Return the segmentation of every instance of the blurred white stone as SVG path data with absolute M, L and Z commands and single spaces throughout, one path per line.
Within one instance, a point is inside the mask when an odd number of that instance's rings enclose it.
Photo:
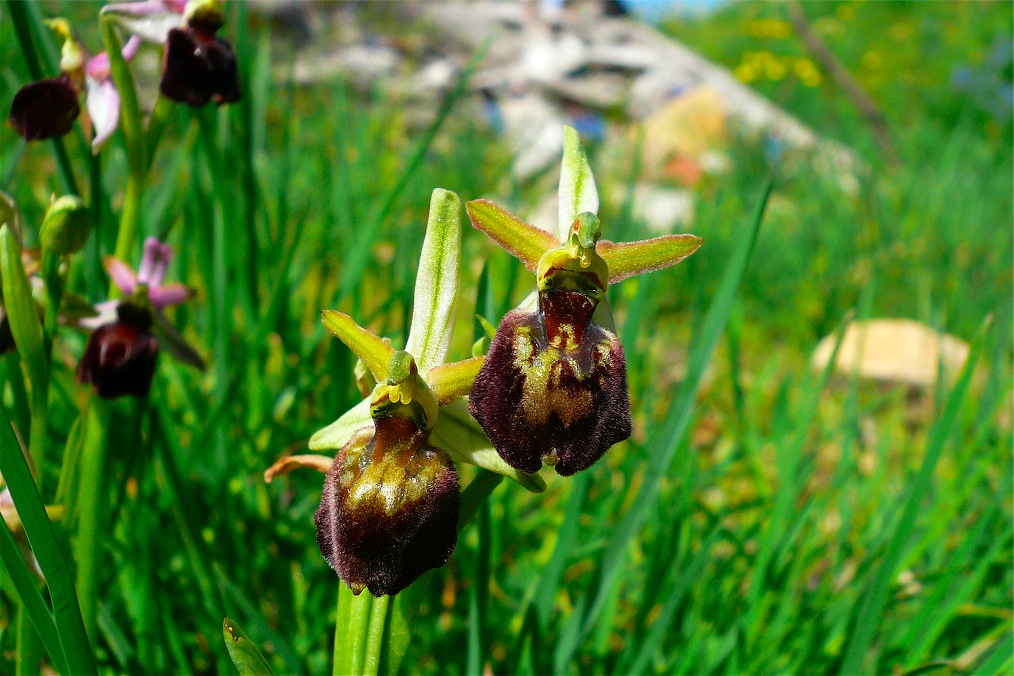
M 931 387 L 937 382 L 938 370 L 942 371 L 945 381 L 951 382 L 960 371 L 969 354 L 969 347 L 967 343 L 953 336 L 938 333 L 926 325 L 907 319 L 877 319 L 853 322 L 847 329 L 835 365 L 836 370 L 847 375 L 858 372 L 859 376 L 884 382 L 904 384 L 920 387 Z M 812 359 L 812 366 L 819 371 L 827 367 L 834 349 L 836 337 L 832 334 L 822 339 L 815 350 Z

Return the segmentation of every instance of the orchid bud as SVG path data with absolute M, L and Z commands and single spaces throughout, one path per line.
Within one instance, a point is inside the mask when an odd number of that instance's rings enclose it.
M 99 327 L 90 336 L 77 371 L 78 382 L 92 384 L 100 398 L 114 398 L 129 394 L 140 398 L 146 396 L 151 387 L 158 356 L 158 342 L 151 332 L 153 317 L 151 307 L 132 299 L 119 303 L 117 308 L 118 320 Z
M 567 476 L 592 466 L 612 445 L 631 436 L 631 420 L 624 352 L 615 334 L 593 321 L 609 280 L 608 266 L 594 249 L 599 233 L 597 217 L 585 212 L 578 217 L 567 243 L 544 254 L 538 264 L 538 310 L 517 309 L 507 314 L 499 326 L 470 395 L 469 409 L 506 463 L 523 472 L 535 473 L 545 464 L 554 466 L 559 474 Z
M 46 213 L 40 232 L 40 241 L 44 249 L 59 255 L 68 255 L 80 251 L 84 246 L 90 233 L 91 224 L 88 208 L 79 196 L 63 196 L 53 201 Z

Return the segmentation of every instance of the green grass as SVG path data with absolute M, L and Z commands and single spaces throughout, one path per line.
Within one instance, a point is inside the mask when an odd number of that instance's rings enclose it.
M 706 238 L 705 247 L 677 268 L 626 281 L 611 292 L 627 357 L 636 432 L 593 468 L 569 480 L 550 475 L 548 492 L 534 496 L 505 480 L 465 530 L 448 567 L 426 575 L 403 596 L 412 636 L 402 670 L 424 674 L 495 673 L 800 673 L 912 671 L 924 666 L 965 673 L 1010 672 L 1012 623 L 1011 290 L 1012 159 L 1010 122 L 996 123 L 948 85 L 951 70 L 988 51 L 996 32 L 1010 36 L 1010 5 L 979 3 L 806 3 L 812 20 L 834 15 L 843 28 L 825 37 L 883 106 L 900 159 L 894 167 L 881 159 L 859 117 L 830 86 L 762 80 L 760 88 L 816 129 L 856 148 L 867 165 L 854 194 L 806 166 L 780 168 L 756 240 L 752 234 L 768 171 L 763 148 L 733 141 L 731 174 L 704 185 L 694 232 Z M 143 203 L 140 232 L 166 237 L 178 250 L 169 275 L 197 288 L 198 300 L 176 310 L 175 320 L 211 364 L 203 376 L 162 356 L 151 400 L 139 413 L 113 408 L 108 478 L 106 564 L 99 572 L 97 663 L 107 673 L 233 670 L 221 632 L 228 615 L 281 673 L 330 673 L 338 582 L 317 551 L 313 523 L 323 477 L 306 471 L 264 484 L 261 473 L 282 453 L 304 451 L 308 437 L 358 400 L 351 354 L 319 324 L 320 308 L 340 309 L 398 345 L 405 339 L 430 190 L 437 186 L 515 206 L 541 198 L 541 187 L 509 185 L 505 149 L 456 102 L 433 136 L 411 126 L 383 86 L 363 95 L 338 82 L 300 89 L 283 77 L 288 51 L 231 20 L 225 32 L 237 45 L 245 99 L 234 107 L 198 112 L 174 108 Z M 977 344 L 978 363 L 956 385 L 921 394 L 810 371 L 809 354 L 818 339 L 840 328 L 852 309 L 858 317 L 912 317 Z M 91 244 L 70 270 L 72 287 L 96 302 L 109 286 L 95 255 L 113 251 L 127 165 L 119 135 L 91 169 L 81 140 L 73 133 L 65 139 L 78 183 L 100 218 Z M 464 236 L 459 322 L 450 358 L 468 357 L 476 313 L 498 318 L 532 288 L 532 276 L 471 229 Z M 85 336 L 62 330 L 55 345 L 43 481 L 44 504 L 53 504 L 62 456 L 82 443 L 70 435 L 85 394 L 72 378 Z M 23 145 L 6 126 L 0 130 L 0 188 L 17 199 L 32 244 L 50 193 L 61 189 L 57 162 L 47 144 Z M 779 15 L 779 6 L 745 4 L 667 29 L 734 69 L 747 49 L 802 56 L 794 37 L 758 45 L 748 22 Z M 24 586 L 24 571 L 0 578 L 0 672 L 13 672 L 16 588 Z M 4 413 L 24 432 L 31 425 L 17 356 L 0 356 Z M 30 74 L 11 30 L 0 37 L 0 87 L 5 103 Z M 605 201 L 601 212 L 606 238 L 635 239 L 645 233 L 621 203 Z M 882 20 L 909 22 L 920 39 L 889 46 L 872 26 Z M 69 531 L 58 522 L 53 542 L 38 547 L 40 561 L 59 546 L 70 561 Z M 861 71 L 862 56 L 872 50 L 882 54 L 880 75 Z M 74 16 L 87 16 L 93 4 L 65 3 Z

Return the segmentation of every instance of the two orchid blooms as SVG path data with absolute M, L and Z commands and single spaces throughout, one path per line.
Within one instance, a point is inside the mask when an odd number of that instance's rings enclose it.
M 101 11 L 101 20 L 113 22 L 130 35 L 121 52 L 124 61 L 131 61 L 144 41 L 165 46 L 160 84 L 161 94 L 174 101 L 200 107 L 212 100 L 220 104 L 234 102 L 240 97 L 235 56 L 229 44 L 215 35 L 225 22 L 220 0 L 145 0 L 138 2 L 106 4 Z M 9 121 L 16 131 L 28 141 L 62 136 L 69 132 L 80 113 L 79 97 L 83 90 L 92 130 L 92 149 L 97 152 L 118 127 L 120 112 L 120 95 L 113 81 L 109 54 L 103 51 L 91 57 L 75 36 L 69 23 L 61 18 L 46 22 L 63 41 L 59 75 L 30 83 L 18 91 L 11 103 Z
M 600 239 L 597 189 L 576 132 L 567 126 L 561 176 L 558 236 L 523 222 L 487 200 L 470 201 L 465 207 L 472 223 L 536 274 L 536 293 L 501 320 L 486 355 L 446 364 L 454 323 L 460 253 L 460 201 L 454 193 L 439 189 L 433 193 L 415 289 L 413 316 L 405 350 L 398 350 L 342 313 L 325 309 L 321 315 L 326 328 L 354 352 L 378 382 L 368 397 L 309 439 L 310 450 L 335 452 L 336 456 L 285 456 L 266 472 L 267 480 L 301 466 L 327 472 L 320 506 L 315 516 L 318 545 L 325 559 L 356 595 L 368 588 L 374 596 L 397 594 L 426 571 L 446 563 L 456 544 L 460 500 L 457 464 L 466 463 L 510 477 L 532 492 L 546 489 L 539 472 L 545 464 L 565 477 L 592 466 L 611 446 L 632 434 L 623 349 L 614 333 L 606 286 L 634 275 L 674 265 L 698 249 L 703 240 L 692 235 L 672 235 L 631 243 L 615 243 Z

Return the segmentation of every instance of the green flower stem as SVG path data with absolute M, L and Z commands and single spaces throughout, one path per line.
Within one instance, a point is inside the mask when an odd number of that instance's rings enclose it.
M 121 212 L 120 224 L 114 251 L 114 255 L 121 260 L 128 261 L 132 258 L 132 252 L 136 240 L 143 196 L 147 174 L 146 168 L 139 167 L 132 158 L 129 162 L 130 168 L 126 183 L 124 200 Z M 111 281 L 110 296 L 120 296 L 118 289 Z
M 105 485 L 107 450 L 109 438 L 108 420 L 111 412 L 106 402 L 93 396 L 87 406 L 85 438 L 80 467 L 80 480 L 76 510 L 78 522 L 77 536 L 74 547 L 77 570 L 76 585 L 83 619 L 91 644 L 95 645 L 97 638 L 96 632 L 98 589 L 98 580 L 103 548 L 102 544 L 106 541 L 104 530 L 109 508 L 104 502 L 106 498 Z
M 148 174 L 156 152 L 158 141 L 171 113 L 171 102 L 160 96 L 152 113 L 147 139 L 133 76 L 127 63 L 122 56 L 122 44 L 112 17 L 104 16 L 100 21 L 103 44 L 109 57 L 111 76 L 121 98 L 120 123 L 127 151 L 128 174 L 114 255 L 121 260 L 130 260 L 136 240 L 143 196 Z M 111 296 L 119 295 L 115 285 L 111 285 Z
M 345 584 L 340 584 L 335 638 L 333 671 L 334 675 L 361 674 L 364 656 L 369 619 L 373 598 L 366 590 L 356 597 Z
M 384 637 L 390 603 L 390 596 L 382 596 L 373 600 L 368 629 L 365 654 L 363 662 L 362 673 L 366 676 L 378 676 L 382 652 L 384 645 Z

